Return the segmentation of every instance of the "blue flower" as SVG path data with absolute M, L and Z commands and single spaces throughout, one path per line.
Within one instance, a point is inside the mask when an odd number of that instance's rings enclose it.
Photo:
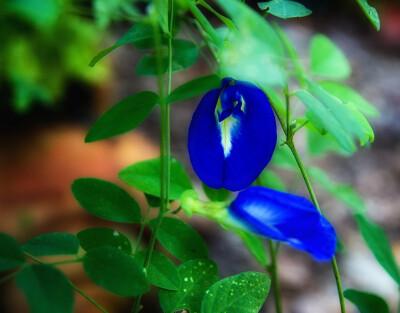
M 267 97 L 263 92 L 253 84 L 241 81 L 236 81 L 225 77 L 220 88 L 209 91 L 201 100 L 194 114 L 189 128 L 188 141 L 188 151 L 193 168 L 201 180 L 207 185 L 215 189 L 223 188 L 233 191 L 241 190 L 249 186 L 258 176 L 269 162 L 275 149 L 277 136 L 275 117 Z
M 321 215 L 313 204 L 305 198 L 298 196 L 262 187 L 251 187 L 238 194 L 237 198 L 233 201 L 228 209 L 230 215 L 240 227 L 257 234 L 272 239 L 285 242 L 297 249 L 309 252 L 317 261 L 327 261 L 331 260 L 335 252 L 337 242 L 335 231 L 331 224 Z

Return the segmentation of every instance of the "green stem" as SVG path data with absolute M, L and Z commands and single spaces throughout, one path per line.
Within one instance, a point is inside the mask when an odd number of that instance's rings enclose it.
M 275 303 L 276 313 L 282 313 L 282 304 L 280 290 L 280 286 L 278 274 L 277 253 L 277 251 L 274 246 L 273 241 L 269 239 L 268 242 L 269 251 L 270 257 L 270 263 L 267 269 L 269 272 L 271 276 L 273 286 Z
M 104 308 L 97 302 L 87 294 L 81 289 L 73 283 L 68 279 L 67 280 L 68 282 L 73 289 L 74 289 L 90 302 L 95 306 L 101 311 L 104 313 L 108 313 L 108 311 Z
M 150 212 L 151 208 L 149 205 L 146 211 L 145 215 L 141 224 L 141 226 L 137 240 L 137 242 L 134 250 L 134 254 L 135 256 L 140 246 L 140 244 L 143 234 L 145 226 L 147 223 L 148 216 Z
M 161 135 L 160 148 L 161 152 L 160 159 L 161 166 L 160 181 L 160 188 L 161 204 L 155 225 L 153 229 L 149 244 L 147 250 L 146 257 L 144 263 L 144 269 L 147 270 L 155 244 L 158 232 L 165 214 L 169 207 L 169 193 L 170 171 L 170 121 L 169 104 L 165 102 L 164 87 L 164 77 L 162 69 L 161 40 L 160 35 L 156 29 L 155 34 L 156 51 L 158 74 L 158 84 L 160 100 L 161 118 Z M 174 0 L 170 0 L 171 5 L 170 10 L 168 46 L 168 71 L 167 94 L 169 94 L 171 90 L 172 64 L 172 36 L 173 14 L 173 4 Z M 137 313 L 140 309 L 141 294 L 135 298 L 131 313 Z
M 23 268 L 24 266 L 22 267 L 16 271 L 7 275 L 0 279 L 0 284 L 1 284 L 11 279 L 17 275 Z
M 39 263 L 41 263 L 54 266 L 57 265 L 67 264 L 81 262 L 82 260 L 82 258 L 76 257 L 78 258 L 67 260 L 58 261 L 54 262 L 44 263 L 39 259 L 29 253 L 25 251 L 23 251 L 24 254 L 33 260 Z
M 92 298 L 81 289 L 78 287 L 67 278 L 66 278 L 71 287 L 81 294 L 83 296 L 90 302 L 94 305 L 100 310 L 104 313 L 108 313 L 108 311 L 106 310 Z M 56 263 L 46 263 L 44 262 L 32 255 L 27 252 L 23 251 L 24 254 L 33 260 L 40 264 L 45 265 L 53 265 Z M 57 264 L 61 264 L 63 263 L 59 263 Z

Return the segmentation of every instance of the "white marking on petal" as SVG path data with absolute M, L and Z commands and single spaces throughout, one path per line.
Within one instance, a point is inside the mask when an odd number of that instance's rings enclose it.
M 231 116 L 230 116 L 223 121 L 219 123 L 221 135 L 221 144 L 223 148 L 225 158 L 229 156 L 232 148 L 232 138 L 233 132 L 238 122 L 236 119 Z

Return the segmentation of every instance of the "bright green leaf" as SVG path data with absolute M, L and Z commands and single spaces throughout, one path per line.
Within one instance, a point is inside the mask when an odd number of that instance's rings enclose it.
M 329 81 L 323 81 L 318 84 L 325 90 L 332 95 L 340 99 L 344 103 L 350 102 L 354 104 L 359 111 L 367 116 L 375 117 L 379 116 L 378 110 L 371 104 L 362 97 L 358 92 L 343 84 L 337 82 Z
M 365 14 L 374 26 L 379 32 L 380 29 L 380 20 L 377 12 L 375 8 L 370 6 L 367 1 L 368 0 L 357 0 L 358 3 L 362 9 Z
M 209 290 L 208 289 L 202 303 L 201 313 L 218 313 L 222 312 L 237 313 L 256 313 L 260 310 L 268 295 L 270 289 L 271 281 L 266 274 L 254 272 L 244 272 L 237 275 L 223 279 L 213 284 Z
M 200 235 L 192 227 L 180 220 L 175 218 L 165 217 L 163 220 L 158 233 L 157 238 L 164 248 L 180 260 L 183 261 L 200 258 L 208 258 L 208 249 L 206 244 Z M 149 226 L 153 229 L 156 223 L 156 219 L 154 219 L 149 221 Z
M 286 73 L 284 69 L 285 57 L 283 48 L 278 36 L 268 22 L 261 16 L 247 5 L 237 0 L 218 0 L 217 2 L 232 19 L 238 31 L 230 31 L 224 44 L 220 47 L 219 52 L 220 66 L 225 75 L 236 79 L 248 81 L 263 86 L 283 86 L 286 80 Z
M 331 151 L 341 155 L 349 155 L 350 153 L 344 150 L 330 134 L 322 135 L 311 125 L 306 125 L 307 133 L 307 146 L 309 154 L 315 156 L 323 156 L 326 152 Z
M 93 178 L 81 178 L 74 181 L 71 187 L 73 194 L 82 207 L 92 214 L 100 218 L 116 222 L 131 223 L 136 223 L 141 221 L 141 211 L 139 206 L 135 199 L 131 197 L 128 193 L 116 184 L 104 180 Z
M 178 271 L 174 264 L 164 255 L 155 250 L 152 253 L 150 261 L 148 266 L 147 271 L 148 278 L 152 284 L 158 287 L 163 288 L 169 290 L 179 290 L 182 284 L 182 280 Z M 137 260 L 140 265 L 144 265 L 145 260 L 146 256 L 147 250 L 139 251 L 135 256 L 136 261 Z
M 377 225 L 368 220 L 365 216 L 360 214 L 356 214 L 355 216 L 360 230 L 363 237 L 369 248 L 372 252 L 377 260 L 380 264 L 393 279 L 400 286 L 400 275 L 398 267 L 394 258 L 392 250 L 389 242 L 383 230 Z
M 389 307 L 385 300 L 381 297 L 375 294 L 367 292 L 364 292 L 352 289 L 348 289 L 343 292 L 344 297 L 353 303 L 358 309 L 362 313 L 389 313 Z
M 313 37 L 311 42 L 310 51 L 311 66 L 311 70 L 314 74 L 337 79 L 343 79 L 349 77 L 351 73 L 351 68 L 349 63 L 346 57 L 339 47 L 334 44 L 329 38 L 323 35 L 319 34 Z
M 8 235 L 0 232 L 0 271 L 4 271 L 20 266 L 25 263 L 25 259 L 20 247 L 18 243 L 15 239 Z
M 302 90 L 296 91 L 296 95 L 313 114 L 317 118 L 321 125 L 340 145 L 344 149 L 349 152 L 355 151 L 355 146 L 348 134 L 345 131 L 340 123 L 335 117 L 332 113 L 330 109 L 324 106 L 322 102 L 306 91 Z
M 112 107 L 99 118 L 91 128 L 86 136 L 85 142 L 92 142 L 121 134 L 133 129 L 141 123 L 149 114 L 159 100 L 158 95 L 149 91 L 145 91 L 133 95 L 126 98 Z
M 84 270 L 91 280 L 105 289 L 118 295 L 123 296 L 135 296 L 140 295 L 148 291 L 150 287 L 150 285 L 143 268 L 137 261 L 127 254 L 117 249 L 107 246 L 102 247 L 98 247 L 88 251 L 83 260 Z
M 263 86 L 263 90 L 267 95 L 267 96 L 271 103 L 272 102 L 274 108 L 278 109 L 276 110 L 282 115 L 280 116 L 285 116 L 286 109 L 285 104 L 280 94 L 273 88 L 265 86 Z
M 170 93 L 167 97 L 166 101 L 169 103 L 176 102 L 188 99 L 198 95 L 206 92 L 212 89 L 220 87 L 221 82 L 221 78 L 216 75 L 210 75 L 201 77 L 195 79 L 178 87 Z
M 154 3 L 154 7 L 155 5 L 154 11 L 157 15 L 157 21 L 158 21 L 161 28 L 164 33 L 169 33 L 168 20 L 168 14 L 169 16 L 168 9 L 168 1 L 162 0 L 155 0 Z
M 210 201 L 224 201 L 228 199 L 231 193 L 230 191 L 223 188 L 217 189 L 212 188 L 203 183 L 202 184 L 203 190 Z
M 178 267 L 178 270 L 182 279 L 182 285 L 179 291 L 171 291 L 163 289 L 160 289 L 159 294 L 159 299 L 161 307 L 164 313 L 173 313 L 185 309 L 191 313 L 200 313 L 202 300 L 206 292 L 211 285 L 218 280 L 218 269 L 215 263 L 210 260 L 204 259 L 197 259 L 185 262 Z
M 262 239 L 252 234 L 242 231 L 238 229 L 234 229 L 235 232 L 239 235 L 246 245 L 249 250 L 258 262 L 262 265 L 267 265 L 267 257 L 266 252 L 263 245 Z
M 96 63 L 106 55 L 115 49 L 124 44 L 131 43 L 148 38 L 154 37 L 154 32 L 153 28 L 150 24 L 143 22 L 139 22 L 132 26 L 114 45 L 105 49 L 101 51 L 93 58 L 89 64 L 92 68 Z
M 261 10 L 266 10 L 266 12 L 273 15 L 284 19 L 298 17 L 302 17 L 310 15 L 313 12 L 305 7 L 305 6 L 298 2 L 287 0 L 272 0 L 274 1 L 263 2 L 259 2 L 258 5 Z
M 32 313 L 72 313 L 73 309 L 74 296 L 71 287 L 63 273 L 49 265 L 34 264 L 25 268 L 17 274 L 16 281 L 17 285 L 24 293 L 28 301 L 30 309 Z
M 228 27 L 232 30 L 235 30 L 235 27 L 232 21 L 224 16 L 220 14 L 204 1 L 202 0 L 198 0 L 197 3 L 203 6 L 211 12 L 216 16 Z
M 75 235 L 66 233 L 51 233 L 47 234 L 44 234 L 33 238 L 27 241 L 22 247 L 23 250 L 33 255 L 39 256 L 56 255 L 70 255 L 77 254 L 79 249 L 79 243 L 78 239 Z
M 120 179 L 129 185 L 148 194 L 155 196 L 160 197 L 160 159 L 158 158 L 153 159 L 136 163 L 122 170 L 119 174 Z M 181 194 L 188 189 L 192 189 L 192 185 L 188 176 L 180 162 L 173 158 L 171 158 L 170 190 L 169 199 L 174 200 L 179 199 Z
M 79 232 L 77 235 L 81 246 L 85 251 L 88 251 L 98 247 L 105 246 L 110 246 L 120 250 L 129 254 L 133 251 L 129 240 L 126 236 L 119 232 L 115 230 L 107 228 L 97 227 L 99 228 L 89 228 Z

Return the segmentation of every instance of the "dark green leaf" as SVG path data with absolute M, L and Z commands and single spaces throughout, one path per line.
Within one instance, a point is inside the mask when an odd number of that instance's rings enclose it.
M 160 207 L 161 205 L 161 199 L 159 197 L 153 196 L 149 194 L 145 193 L 145 196 L 149 206 L 155 208 Z
M 206 292 L 211 285 L 218 280 L 218 269 L 215 263 L 210 260 L 205 259 L 189 260 L 178 267 L 178 270 L 182 279 L 182 285 L 179 291 L 171 291 L 163 289 L 160 289 L 159 294 L 159 299 L 161 307 L 164 313 L 173 313 L 185 309 L 191 313 L 201 313 L 201 302 Z
M 236 229 L 233 230 L 239 235 L 246 245 L 249 250 L 259 263 L 263 265 L 267 265 L 267 256 L 261 238 L 258 237 L 249 233 Z
M 311 179 L 319 184 L 330 194 L 341 202 L 346 206 L 352 210 L 353 214 L 365 214 L 366 210 L 364 202 L 361 196 L 356 192 L 352 186 L 345 184 L 338 184 L 331 181 L 325 172 L 318 168 L 314 167 L 308 167 L 307 171 Z
M 139 206 L 135 199 L 131 197 L 128 193 L 116 184 L 104 180 L 93 178 L 81 178 L 74 181 L 71 187 L 73 194 L 82 207 L 97 217 L 108 220 L 117 222 L 132 223 L 136 223 L 141 221 L 141 211 Z
M 0 232 L 0 271 L 5 271 L 22 265 L 25 261 L 24 256 L 18 243 L 15 239 L 8 235 Z
M 158 75 L 158 61 L 155 55 L 149 54 L 145 55 L 142 55 L 144 56 L 140 59 L 138 64 L 136 68 L 136 74 L 140 76 L 153 76 Z M 168 65 L 168 57 L 166 56 L 162 56 L 161 59 L 160 69 L 160 73 L 163 74 L 167 71 Z
M 71 287 L 63 273 L 49 265 L 34 264 L 25 268 L 17 274 L 16 281 L 17 285 L 24 293 L 28 301 L 30 309 L 32 313 L 72 313 L 73 309 L 74 296 Z
M 203 190 L 210 201 L 224 201 L 228 199 L 231 193 L 230 191 L 223 188 L 219 189 L 215 189 L 210 187 L 203 183 L 202 182 Z
M 372 293 L 364 292 L 352 289 L 348 289 L 343 292 L 344 297 L 353 303 L 358 309 L 362 313 L 389 313 L 389 307 L 385 300 L 381 297 L 377 295 Z
M 327 37 L 323 35 L 319 34 L 313 37 L 310 48 L 311 69 L 314 74 L 333 78 L 338 79 L 343 79 L 349 77 L 351 73 L 351 68 L 349 63 L 346 57 L 342 51 Z
M 77 254 L 79 249 L 79 243 L 78 239 L 75 235 L 66 233 L 51 233 L 47 234 L 44 234 L 33 238 L 26 242 L 22 247 L 23 250 L 29 253 L 37 256 L 58 255 L 68 255 Z
M 284 19 L 298 17 L 302 17 L 310 15 L 312 11 L 308 9 L 300 3 L 294 1 L 286 0 L 272 0 L 274 1 L 263 2 L 259 2 L 258 5 L 261 10 L 267 10 L 266 12 L 273 15 Z
M 285 184 L 275 173 L 268 169 L 264 169 L 262 173 L 260 175 L 256 182 L 260 184 L 261 186 L 273 189 L 284 192 L 287 190 Z
M 350 102 L 354 104 L 359 111 L 367 116 L 376 117 L 380 115 L 377 109 L 376 109 L 358 93 L 356 91 L 345 85 L 337 82 L 329 81 L 323 81 L 318 84 L 325 90 L 332 95 L 340 99 L 344 103 Z
M 83 264 L 85 271 L 89 278 L 102 287 L 107 290 L 121 296 L 135 296 L 140 295 L 148 291 L 150 287 L 150 285 L 142 266 L 135 260 L 127 254 L 117 249 L 107 246 L 102 247 L 98 247 L 88 251 L 84 257 Z
M 220 14 L 204 1 L 202 0 L 196 2 L 206 8 L 216 16 L 228 27 L 232 30 L 235 30 L 235 27 L 232 21 L 224 16 Z
M 300 90 L 296 92 L 297 97 L 302 101 L 318 120 L 322 126 L 340 145 L 344 149 L 349 152 L 355 151 L 355 146 L 348 134 L 344 130 L 340 123 L 332 113 L 330 109 L 326 107 L 316 98 L 306 91 Z
M 174 71 L 186 69 L 197 61 L 199 53 L 197 46 L 193 43 L 186 40 L 176 39 L 172 41 L 173 54 L 172 59 L 172 70 Z
M 284 69 L 285 57 L 283 48 L 278 36 L 268 22 L 259 14 L 242 2 L 235 0 L 218 0 L 217 2 L 232 19 L 238 31 L 230 31 L 224 43 L 219 50 L 220 66 L 225 75 L 233 77 L 237 79 L 248 81 L 263 86 L 284 86 L 286 79 L 286 74 Z
M 355 215 L 360 230 L 363 237 L 368 246 L 374 255 L 376 259 L 397 284 L 400 285 L 400 275 L 398 267 L 394 258 L 392 250 L 389 242 L 383 230 L 377 225 L 368 220 L 366 217 L 360 214 Z
M 148 278 L 153 285 L 169 290 L 179 290 L 182 284 L 182 280 L 178 271 L 174 264 L 168 258 L 158 251 L 154 250 L 152 253 L 149 265 L 148 264 L 147 272 Z M 146 256 L 147 250 L 136 253 L 135 257 L 140 265 L 144 265 L 145 260 Z
M 158 233 L 157 238 L 164 247 L 167 250 L 181 261 L 185 261 L 198 258 L 208 258 L 208 249 L 206 244 L 200 235 L 192 227 L 180 220 L 175 218 L 165 217 L 163 220 Z M 149 226 L 153 229 L 156 223 L 156 219 L 149 221 Z
M 81 247 L 86 251 L 88 251 L 98 247 L 105 246 L 110 246 L 118 249 L 129 254 L 133 251 L 129 240 L 126 236 L 121 233 L 117 231 L 112 229 L 99 227 L 100 228 L 92 228 L 86 229 L 82 231 L 77 234 Z
M 132 26 L 114 45 L 108 48 L 101 51 L 93 58 L 89 64 L 92 68 L 96 63 L 106 55 L 121 45 L 129 43 L 133 43 L 137 41 L 152 37 L 154 36 L 154 32 L 153 28 L 150 24 L 146 23 L 139 22 Z
M 221 78 L 216 75 L 209 75 L 207 76 L 199 77 L 180 86 L 171 92 L 171 94 L 167 97 L 166 101 L 169 103 L 185 100 L 206 92 L 212 89 L 220 87 L 221 82 Z
M 271 283 L 270 279 L 266 274 L 254 272 L 245 272 L 234 276 L 223 279 L 213 284 L 209 290 L 207 291 L 202 303 L 201 313 L 215 313 L 219 312 L 240 313 L 257 313 L 261 308 L 269 292 Z
M 145 91 L 133 95 L 126 98 L 112 107 L 101 116 L 91 128 L 85 138 L 85 142 L 91 142 L 107 138 L 121 134 L 133 129 L 141 123 L 148 115 L 159 100 L 158 95 L 149 91 Z
M 148 194 L 155 196 L 160 197 L 160 159 L 158 158 L 136 163 L 122 170 L 119 174 L 120 179 L 129 185 Z M 171 158 L 171 162 L 170 190 L 169 199 L 174 200 L 179 199 L 181 194 L 188 189 L 192 189 L 192 185 L 188 176 L 180 162 L 173 158 Z
M 370 6 L 367 1 L 368 0 L 357 0 L 358 3 L 362 9 L 365 14 L 374 26 L 379 32 L 380 29 L 380 20 L 377 12 L 375 8 Z

